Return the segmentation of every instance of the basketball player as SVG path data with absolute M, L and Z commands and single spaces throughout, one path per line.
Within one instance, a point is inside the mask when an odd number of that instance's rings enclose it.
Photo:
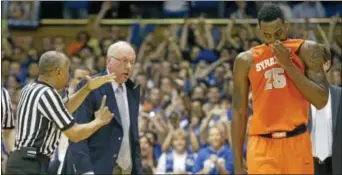
M 243 149 L 247 120 L 248 98 L 249 87 L 251 87 L 253 102 L 253 115 L 250 121 L 249 135 L 247 151 L 247 168 L 249 174 L 314 174 L 312 152 L 309 133 L 306 128 L 308 121 L 309 103 L 313 104 L 316 108 L 320 109 L 324 107 L 328 99 L 328 85 L 323 68 L 324 57 L 330 57 L 329 52 L 322 46 L 312 41 L 307 41 L 299 39 L 287 39 L 288 25 L 280 8 L 274 5 L 266 5 L 259 12 L 258 17 L 258 21 L 260 29 L 260 35 L 263 39 L 264 44 L 254 47 L 250 50 L 240 53 L 235 60 L 234 69 L 234 81 L 233 104 L 232 138 L 234 154 L 234 164 L 236 174 L 244 173 L 246 170 L 243 164 Z

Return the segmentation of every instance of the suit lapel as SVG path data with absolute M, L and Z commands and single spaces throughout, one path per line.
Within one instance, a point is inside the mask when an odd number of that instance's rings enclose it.
M 337 112 L 340 100 L 339 95 L 341 94 L 338 94 L 337 89 L 336 90 L 333 86 L 329 85 L 329 87 L 331 95 L 331 111 L 332 115 L 333 129 L 333 134 L 334 132 L 336 127 L 337 119 Z
M 100 87 L 100 92 L 102 96 L 107 95 L 107 100 L 106 104 L 112 113 L 114 113 L 114 118 L 121 126 L 121 119 L 119 110 L 117 104 L 113 88 L 111 83 L 107 83 Z M 106 71 L 102 74 L 104 75 L 107 74 Z

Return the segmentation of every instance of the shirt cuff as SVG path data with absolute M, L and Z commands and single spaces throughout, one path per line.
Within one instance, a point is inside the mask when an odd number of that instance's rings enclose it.
M 64 131 L 65 131 L 75 125 L 75 120 L 72 120 L 69 124 L 64 126 L 64 127 L 59 130 Z
M 88 171 L 90 172 L 83 173 L 82 175 L 94 175 L 96 174 L 92 171 Z

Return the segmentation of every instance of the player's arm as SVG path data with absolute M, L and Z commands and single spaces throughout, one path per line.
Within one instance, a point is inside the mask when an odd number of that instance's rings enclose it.
M 87 81 L 86 85 L 84 86 L 70 97 L 67 99 L 68 98 L 63 99 L 63 101 L 67 110 L 71 113 L 78 109 L 78 108 L 86 98 L 91 91 L 98 88 L 99 87 L 106 83 L 114 81 L 114 80 L 116 77 L 114 73 L 110 74 L 108 74 L 103 76 L 92 78 L 91 78 L 88 76 L 86 77 Z M 83 83 L 85 82 L 80 82 Z
M 248 73 L 251 65 L 252 55 L 251 51 L 247 51 L 239 54 L 236 59 L 234 65 L 234 86 L 232 108 L 233 117 L 232 120 L 232 143 L 234 155 L 234 166 L 235 172 L 240 173 L 244 172 L 243 161 L 243 149 L 248 118 L 248 100 L 249 84 Z
M 284 66 L 285 71 L 301 93 L 306 99 L 318 109 L 323 108 L 326 104 L 328 100 L 328 82 L 325 73 L 323 69 L 324 58 L 330 57 L 329 51 L 326 50 L 324 46 L 314 42 L 310 41 L 305 41 L 302 45 L 298 52 L 299 57 L 301 58 L 304 63 L 305 67 L 305 74 L 301 73 L 298 67 L 292 63 L 288 66 Z

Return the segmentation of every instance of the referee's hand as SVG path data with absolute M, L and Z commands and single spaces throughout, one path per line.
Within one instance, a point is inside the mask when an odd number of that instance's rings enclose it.
M 112 119 L 114 115 L 114 114 L 110 112 L 107 106 L 105 106 L 107 96 L 105 94 L 102 99 L 101 105 L 99 109 L 99 110 L 96 111 L 95 114 L 96 119 L 94 120 L 98 120 L 102 125 L 105 125 L 109 123 Z

